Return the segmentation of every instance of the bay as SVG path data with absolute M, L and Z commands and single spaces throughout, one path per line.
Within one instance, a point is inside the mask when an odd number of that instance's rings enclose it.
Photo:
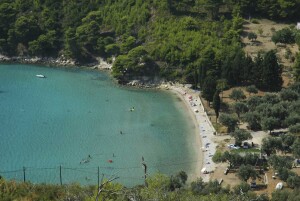
M 144 170 L 142 164 L 142 157 L 147 167 L 147 172 L 150 176 L 157 172 L 171 175 L 183 170 L 189 173 L 194 172 L 197 159 L 194 140 L 195 130 L 192 119 L 185 110 L 184 104 L 173 93 L 156 90 L 145 90 L 122 87 L 115 84 L 106 73 L 78 68 L 54 68 L 32 65 L 0 64 L 0 175 L 8 179 L 14 179 L 22 181 L 24 177 L 24 166 L 26 180 L 36 183 L 60 183 L 60 172 L 62 176 L 62 183 L 97 184 L 99 167 L 99 176 L 107 178 L 114 176 L 120 177 L 116 181 L 128 186 L 143 184 Z M 43 74 L 47 78 L 37 78 L 35 74 Z

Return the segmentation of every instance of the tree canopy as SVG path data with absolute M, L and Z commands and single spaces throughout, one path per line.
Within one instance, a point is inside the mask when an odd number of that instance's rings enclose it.
M 269 1 L 241 1 L 231 0 L 225 1 L 213 0 L 184 0 L 172 1 L 164 0 L 158 1 L 147 0 L 143 1 L 119 0 L 92 1 L 88 0 L 78 1 L 37 1 L 3 0 L 0 4 L 0 53 L 9 56 L 58 56 L 63 55 L 81 62 L 94 61 L 97 56 L 106 58 L 117 57 L 113 71 L 113 75 L 124 80 L 141 74 L 150 76 L 157 75 L 173 80 L 192 83 L 195 87 L 199 86 L 203 87 L 207 79 L 221 80 L 225 83 L 232 86 L 244 84 L 253 84 L 257 87 L 269 90 L 277 90 L 281 83 L 279 79 L 281 71 L 277 66 L 272 67 L 275 63 L 275 58 L 268 56 L 261 60 L 260 56 L 253 60 L 250 56 L 246 56 L 242 48 L 240 37 L 244 21 L 242 17 L 247 17 L 252 14 L 264 16 L 275 19 L 298 18 L 297 7 L 300 3 L 296 2 L 284 3 L 278 0 L 272 1 L 271 10 Z M 131 51 L 140 46 L 146 51 L 144 61 L 133 61 L 129 55 Z M 125 66 L 131 66 L 132 61 L 134 65 L 131 70 L 124 74 L 120 74 L 120 70 Z M 271 87 L 269 83 L 278 80 L 278 86 Z M 206 95 L 211 103 L 214 91 L 211 95 Z M 120 68 L 120 62 L 125 64 Z

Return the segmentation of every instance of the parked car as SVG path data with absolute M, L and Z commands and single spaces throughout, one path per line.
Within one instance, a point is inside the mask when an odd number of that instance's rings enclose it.
M 257 186 L 256 181 L 251 181 L 250 186 L 252 188 L 256 188 Z
M 243 144 L 243 148 L 246 149 L 250 148 L 250 144 L 248 142 L 244 142 Z
M 236 145 L 232 144 L 230 144 L 229 143 L 228 148 L 233 149 L 240 149 L 240 147 Z

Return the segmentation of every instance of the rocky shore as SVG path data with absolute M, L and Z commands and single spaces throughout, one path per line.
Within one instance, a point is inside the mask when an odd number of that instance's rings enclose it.
M 13 63 L 32 64 L 41 64 L 57 66 L 74 66 L 79 64 L 74 60 L 65 58 L 63 55 L 57 58 L 49 57 L 37 57 L 21 56 L 17 56 L 9 57 L 2 55 L 0 55 L 0 62 L 3 63 Z
M 112 64 L 109 63 L 102 58 L 96 58 L 96 62 L 82 64 L 73 59 L 66 58 L 64 55 L 60 55 L 62 56 L 56 58 L 52 57 L 38 57 L 20 56 L 16 56 L 10 57 L 3 55 L 0 54 L 0 63 L 9 63 L 32 64 L 39 64 L 52 66 L 65 67 L 83 66 L 91 69 L 104 70 L 109 70 L 109 72 L 112 68 Z M 170 85 L 170 83 L 165 81 L 165 80 L 158 77 L 139 76 L 122 82 L 119 81 L 119 84 L 128 86 L 132 87 L 143 88 L 157 88 L 168 89 L 168 87 L 163 87 L 169 85 Z

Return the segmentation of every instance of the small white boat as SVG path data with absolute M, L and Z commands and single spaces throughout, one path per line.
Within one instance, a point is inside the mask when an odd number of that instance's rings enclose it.
M 36 77 L 41 78 L 45 78 L 47 77 L 41 74 L 37 74 Z

